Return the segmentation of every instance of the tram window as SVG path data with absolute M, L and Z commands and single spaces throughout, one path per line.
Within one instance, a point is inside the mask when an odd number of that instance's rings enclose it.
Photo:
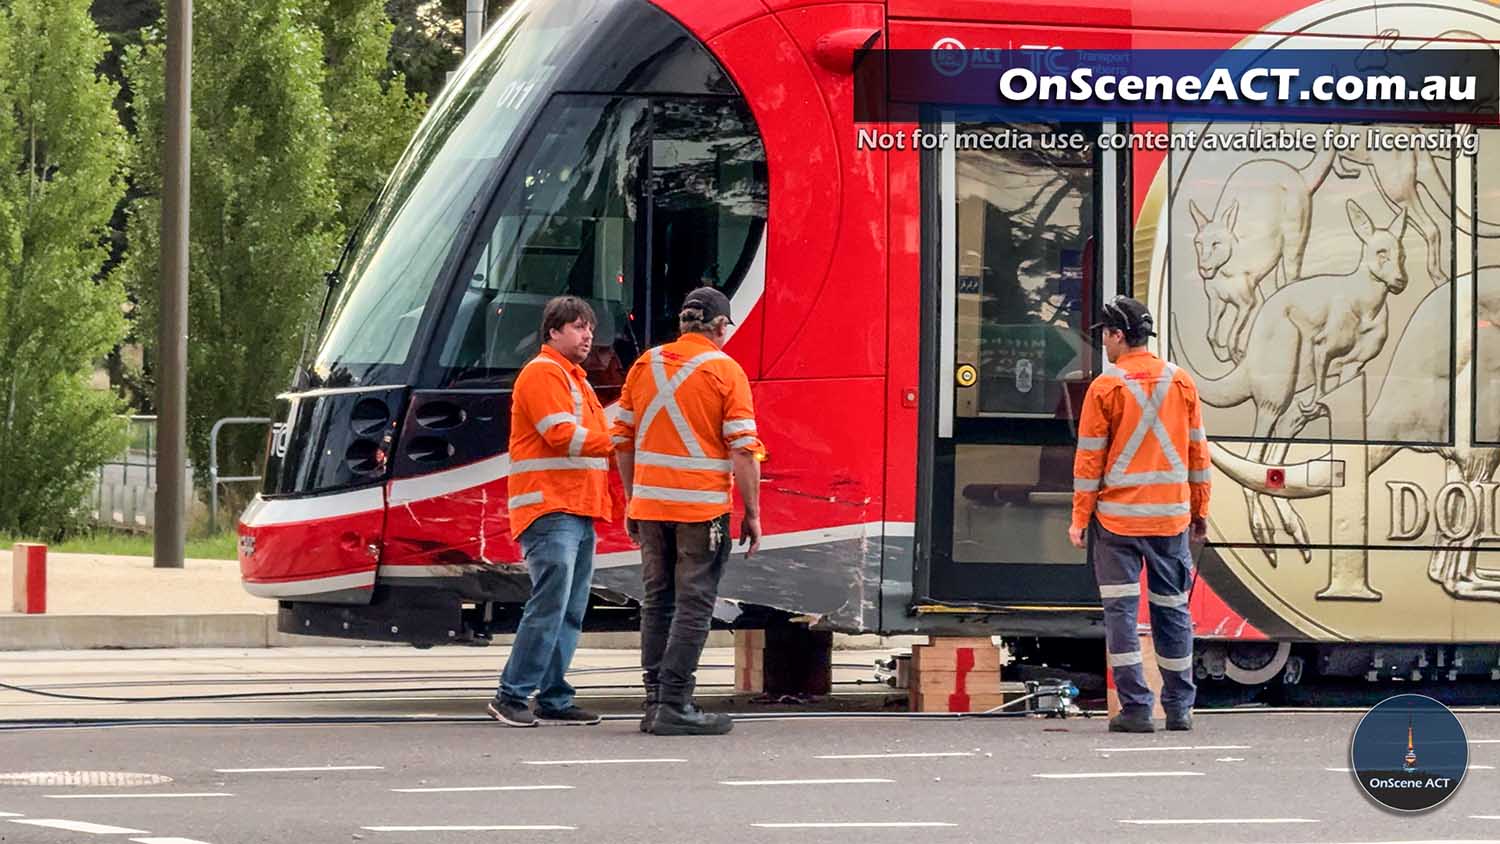
M 1169 274 L 1174 357 L 1201 382 L 1206 429 L 1215 437 L 1440 443 L 1449 439 L 1453 413 L 1448 391 L 1453 325 L 1451 273 L 1455 258 L 1450 159 L 1434 158 L 1437 168 L 1402 168 L 1399 154 L 1370 153 L 1364 140 L 1369 132 L 1441 134 L 1445 127 L 1245 124 L 1179 125 L 1174 131 L 1235 137 L 1295 129 L 1321 137 L 1326 129 L 1357 135 L 1356 146 L 1336 155 L 1320 142 L 1313 151 L 1206 149 L 1206 144 L 1176 146 L 1171 154 Z M 1320 385 L 1313 373 L 1312 329 L 1326 332 L 1319 342 L 1331 349 Z M 1379 291 L 1379 308 L 1353 307 L 1350 292 L 1373 289 Z M 1405 196 L 1423 196 L 1416 205 L 1406 209 Z
M 478 60 L 466 64 L 428 114 L 379 197 L 332 301 L 314 366 L 322 384 L 379 383 L 407 362 L 416 330 L 464 216 L 498 164 L 531 104 L 543 96 L 578 20 L 591 9 L 593 2 L 528 0 L 514 4 L 495 25 Z
M 542 312 L 550 298 L 570 293 L 589 302 L 597 316 L 593 351 L 585 366 L 595 386 L 622 384 L 627 368 L 644 346 L 633 322 L 640 171 L 646 126 L 646 103 L 642 99 L 577 96 L 555 97 L 505 178 L 496 201 L 500 204 L 488 236 L 479 246 L 439 361 L 447 370 L 446 384 L 477 380 L 506 382 L 537 353 Z
M 1031 142 L 1017 141 L 1014 150 L 961 149 L 957 154 L 958 287 L 955 342 L 958 363 L 977 366 L 977 389 L 958 389 L 955 413 L 960 418 L 1004 417 L 1075 418 L 1091 366 L 1083 288 L 1086 251 L 1092 247 L 1095 196 L 1093 151 L 1048 148 L 1048 140 L 1059 135 L 1049 127 L 1025 124 L 960 123 L 957 135 L 962 138 L 1026 136 Z
M 669 339 L 677 334 L 676 312 L 689 290 L 708 284 L 731 296 L 746 275 L 760 245 L 767 212 L 767 185 L 764 149 L 745 105 L 740 99 L 654 99 L 651 180 L 652 212 L 651 343 Z

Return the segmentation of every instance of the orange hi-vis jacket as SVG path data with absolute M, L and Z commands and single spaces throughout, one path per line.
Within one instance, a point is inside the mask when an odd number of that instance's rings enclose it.
M 509 447 L 509 511 L 512 537 L 518 539 L 530 524 L 542 515 L 559 511 L 608 521 L 612 516 L 608 484 L 608 457 L 612 452 L 605 411 L 587 380 L 585 371 L 545 344 L 539 355 L 522 368 L 513 386 Z
M 622 391 L 611 437 L 617 450 L 634 450 L 633 486 L 627 512 L 629 518 L 650 521 L 699 522 L 712 520 L 731 511 L 732 466 L 730 455 L 735 448 L 761 454 L 749 382 L 742 368 L 704 336 L 690 333 L 671 343 L 651 349 L 633 364 Z
M 1083 401 L 1074 466 L 1073 527 L 1084 528 L 1094 514 L 1105 529 L 1126 536 L 1170 536 L 1182 533 L 1193 518 L 1206 518 L 1210 494 L 1211 465 L 1196 387 L 1188 373 L 1143 349 L 1132 349 L 1124 353 L 1092 382 Z

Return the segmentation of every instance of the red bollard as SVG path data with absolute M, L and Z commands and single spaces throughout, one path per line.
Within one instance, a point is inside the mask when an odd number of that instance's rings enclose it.
M 18 543 L 13 546 L 12 559 L 12 606 L 14 613 L 41 614 L 46 612 L 46 545 L 33 543 Z

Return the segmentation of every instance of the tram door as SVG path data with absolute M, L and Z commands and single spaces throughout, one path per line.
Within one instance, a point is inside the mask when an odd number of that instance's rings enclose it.
M 1098 599 L 1086 552 L 1068 542 L 1077 420 L 1085 391 L 1101 367 L 1102 353 L 1088 327 L 1096 322 L 1100 301 L 1126 284 L 1120 229 L 1123 176 L 1118 155 L 1098 150 L 1099 125 L 982 124 L 946 114 L 937 127 L 948 139 L 928 160 L 924 216 L 936 257 L 927 261 L 928 302 L 937 317 L 925 322 L 936 343 L 935 366 L 925 371 L 938 398 L 929 482 L 925 598 L 932 601 L 1048 605 L 1094 604 Z

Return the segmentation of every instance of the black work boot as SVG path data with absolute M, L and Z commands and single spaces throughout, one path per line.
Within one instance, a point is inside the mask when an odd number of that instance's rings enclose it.
M 691 703 L 685 704 L 661 702 L 657 707 L 649 732 L 658 736 L 679 735 L 718 735 L 727 733 L 732 729 L 733 721 L 728 715 L 705 712 Z
M 646 687 L 646 694 L 644 706 L 644 715 L 640 722 L 640 731 L 649 734 L 658 711 L 660 689 L 659 685 L 648 685 Z
M 1191 731 L 1193 727 L 1193 719 L 1191 710 L 1185 710 L 1177 713 L 1170 712 L 1166 714 L 1165 727 L 1167 731 Z
M 1130 711 L 1122 710 L 1119 714 L 1110 719 L 1108 727 L 1110 732 L 1149 733 L 1155 732 L 1155 726 L 1149 709 Z

